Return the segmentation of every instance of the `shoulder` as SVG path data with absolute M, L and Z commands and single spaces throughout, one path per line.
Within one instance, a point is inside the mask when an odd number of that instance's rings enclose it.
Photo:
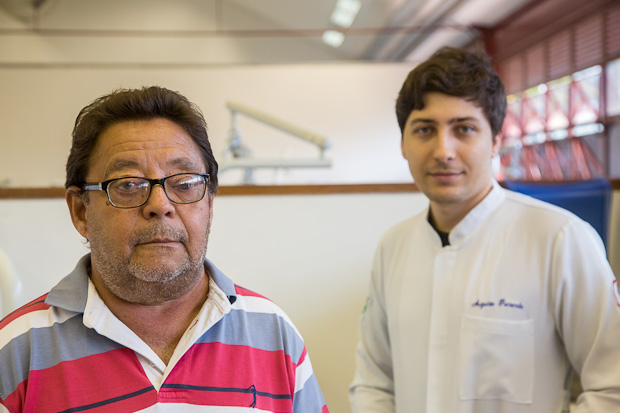
M 233 309 L 240 310 L 250 313 L 257 313 L 270 314 L 273 316 L 281 317 L 287 322 L 291 324 L 292 323 L 286 314 L 278 305 L 268 298 L 263 295 L 239 285 L 235 284 L 236 299 L 232 306 Z
M 531 197 L 526 195 L 506 190 L 506 201 L 498 211 L 501 215 L 500 219 L 504 220 L 515 232 L 523 231 L 528 233 L 532 238 L 537 235 L 555 238 L 563 237 L 577 243 L 590 242 L 600 238 L 596 230 L 587 222 L 573 213 L 565 209 Z
M 291 356 L 292 360 L 301 360 L 305 351 L 305 344 L 302 336 L 288 315 L 274 302 L 260 294 L 235 284 L 237 298 L 233 304 L 228 318 L 237 335 L 247 336 L 243 339 L 254 347 L 267 348 L 274 350 L 280 350 Z
M 71 334 L 73 323 L 67 323 L 82 314 L 63 309 L 47 303 L 48 293 L 28 303 L 6 316 L 0 323 L 0 349 L 12 343 L 14 339 L 18 338 L 21 340 L 37 340 L 41 345 L 46 341 L 40 337 L 48 337 L 50 331 L 56 329 L 55 334 Z M 20 341 L 22 346 L 25 342 Z
M 382 245 L 396 243 L 400 243 L 405 238 L 411 236 L 420 225 L 427 223 L 426 217 L 428 213 L 426 209 L 424 211 L 412 217 L 398 223 L 387 229 L 381 238 L 380 243 Z
M 205 260 L 209 272 L 215 283 L 222 291 L 229 298 L 235 297 L 231 301 L 230 313 L 225 317 L 223 325 L 231 326 L 235 326 L 235 330 L 244 334 L 250 332 L 254 337 L 263 336 L 269 334 L 267 330 L 272 330 L 276 337 L 283 331 L 291 331 L 301 339 L 301 336 L 286 313 L 277 305 L 272 301 L 263 295 L 235 283 L 218 269 L 209 260 Z
M 8 326 L 17 324 L 25 320 L 42 316 L 47 317 L 47 316 L 42 314 L 47 312 L 51 306 L 46 303 L 47 294 L 46 294 L 26 304 L 9 314 L 3 319 L 0 322 L 0 330 L 4 329 Z
M 273 325 L 274 321 L 282 327 L 290 328 L 301 338 L 301 336 L 295 327 L 293 323 L 284 310 L 271 300 L 260 294 L 236 284 L 235 289 L 237 296 L 236 300 L 232 305 L 232 310 L 236 310 L 243 313 L 243 317 L 252 318 L 256 323 Z
M 506 190 L 506 199 L 502 208 L 500 208 L 501 213 L 514 214 L 513 216 L 524 217 L 552 225 L 564 225 L 568 223 L 583 222 L 581 219 L 571 212 L 565 209 L 520 193 Z
M 58 343 L 51 343 L 51 340 L 69 340 L 73 330 L 72 323 L 66 323 L 74 318 L 76 314 L 57 308 L 46 303 L 47 294 L 34 300 L 11 313 L 0 322 L 0 366 L 4 366 L 0 370 L 10 369 L 11 377 L 4 377 L 11 380 L 21 377 L 27 377 L 29 370 L 42 360 L 44 365 L 55 364 L 51 362 L 61 353 L 50 353 L 45 350 L 51 345 L 54 346 Z
M 271 301 L 262 295 L 249 289 L 243 287 L 237 284 L 234 284 L 235 291 L 237 295 L 237 296 L 250 297 L 257 297 L 255 298 Z

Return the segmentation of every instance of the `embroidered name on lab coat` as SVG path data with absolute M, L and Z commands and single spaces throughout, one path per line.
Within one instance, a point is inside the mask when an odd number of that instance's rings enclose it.
M 525 308 L 521 302 L 509 300 L 503 298 L 498 301 L 490 301 L 492 300 L 484 301 L 476 300 L 472 305 L 472 307 L 482 309 L 486 308 L 501 307 L 519 309 L 521 310 Z

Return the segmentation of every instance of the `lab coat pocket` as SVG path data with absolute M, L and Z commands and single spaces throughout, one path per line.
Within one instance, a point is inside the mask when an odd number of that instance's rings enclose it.
M 459 360 L 459 382 L 460 399 L 465 400 L 499 400 L 512 403 L 527 404 L 532 402 L 534 381 L 534 331 L 533 320 L 514 320 L 494 319 L 462 315 L 461 338 Z

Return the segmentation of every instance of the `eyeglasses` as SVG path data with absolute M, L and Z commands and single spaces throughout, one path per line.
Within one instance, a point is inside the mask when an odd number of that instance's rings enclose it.
M 202 200 L 206 192 L 206 187 L 209 180 L 209 174 L 189 173 L 181 173 L 158 179 L 150 179 L 142 177 L 126 177 L 118 178 L 96 183 L 84 183 L 82 189 L 86 191 L 92 191 L 101 190 L 106 191 L 108 199 L 111 205 L 117 208 L 135 208 L 144 205 L 149 199 L 153 186 L 157 185 L 161 185 L 168 199 L 172 202 L 178 204 L 185 204 L 194 203 Z

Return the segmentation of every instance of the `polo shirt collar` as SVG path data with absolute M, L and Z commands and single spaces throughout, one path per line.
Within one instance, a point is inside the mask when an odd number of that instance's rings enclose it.
M 91 258 L 90 254 L 85 254 L 78 262 L 73 271 L 66 276 L 49 292 L 45 301 L 49 305 L 64 309 L 68 311 L 79 313 L 83 313 L 86 306 L 88 295 L 88 270 L 90 267 Z
M 88 297 L 89 269 L 91 265 L 91 254 L 85 254 L 78 262 L 73 271 L 63 278 L 48 294 L 45 302 L 49 305 L 78 313 L 83 313 L 85 309 Z M 237 297 L 235 286 L 232 280 L 225 275 L 209 260 L 205 258 L 205 268 L 210 276 L 217 285 L 226 295 L 231 304 L 235 302 Z
M 205 259 L 205 269 L 209 275 L 217 285 L 226 295 L 231 305 L 237 300 L 237 295 L 234 282 L 220 271 L 209 259 Z

